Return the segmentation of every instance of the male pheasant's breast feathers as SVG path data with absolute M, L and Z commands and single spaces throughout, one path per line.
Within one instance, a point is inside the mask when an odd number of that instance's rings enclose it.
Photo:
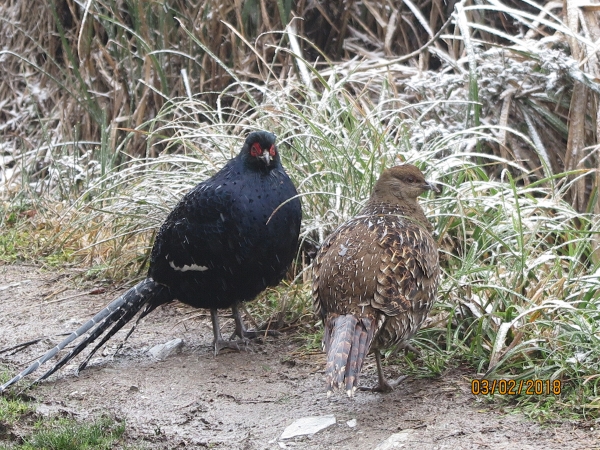
M 212 309 L 229 307 L 238 302 L 250 301 L 267 287 L 277 285 L 285 275 L 296 254 L 302 214 L 300 200 L 294 185 L 281 164 L 274 142 L 275 137 L 269 133 L 256 132 L 250 134 L 238 156 L 230 160 L 221 170 L 186 194 L 169 215 L 159 230 L 151 255 L 151 261 L 148 275 L 156 281 L 169 286 L 177 299 L 192 306 Z

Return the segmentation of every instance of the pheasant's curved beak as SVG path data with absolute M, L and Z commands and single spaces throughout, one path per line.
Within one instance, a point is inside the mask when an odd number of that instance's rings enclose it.
M 272 158 L 268 149 L 266 150 L 264 150 L 262 154 L 259 158 L 263 160 L 267 166 L 269 166 L 272 159 Z
M 424 189 L 434 191 L 432 192 L 440 193 L 440 189 L 437 187 L 435 183 L 429 182 L 425 182 L 425 183 L 423 186 Z

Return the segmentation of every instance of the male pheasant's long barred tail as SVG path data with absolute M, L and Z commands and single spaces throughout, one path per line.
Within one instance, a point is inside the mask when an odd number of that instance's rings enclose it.
M 37 370 L 43 364 L 52 358 L 69 344 L 89 331 L 88 335 L 72 350 L 49 370 L 33 383 L 45 379 L 72 359 L 113 325 L 112 327 L 99 344 L 95 346 L 78 370 L 83 369 L 93 354 L 146 305 L 146 309 L 142 312 L 142 317 L 159 305 L 170 301 L 168 288 L 155 282 L 151 279 L 147 278 L 113 301 L 65 339 L 20 373 L 0 387 L 0 393 L 26 376 Z
M 332 317 L 329 321 L 329 325 L 325 328 L 331 331 L 331 335 L 326 337 L 325 343 L 327 355 L 327 360 L 325 372 L 328 388 L 328 395 L 336 388 L 344 387 L 348 397 L 353 397 L 358 381 L 358 377 L 365 357 L 370 347 L 374 334 L 375 324 L 373 320 L 365 317 L 359 318 L 351 314 Z

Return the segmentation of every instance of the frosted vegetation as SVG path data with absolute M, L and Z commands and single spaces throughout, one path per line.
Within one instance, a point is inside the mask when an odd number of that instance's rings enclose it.
M 525 405 L 569 405 L 569 413 L 594 414 L 600 406 L 600 231 L 598 129 L 598 76 L 597 41 L 600 31 L 596 16 L 583 5 L 519 2 L 460 2 L 452 12 L 440 1 L 429 7 L 405 1 L 401 10 L 384 1 L 354 2 L 346 15 L 339 1 L 304 11 L 302 2 L 247 2 L 241 11 L 214 6 L 219 2 L 202 1 L 195 7 L 174 2 L 168 7 L 140 2 L 82 4 L 66 0 L 55 5 L 34 5 L 35 25 L 21 2 L 0 6 L 3 38 L 9 45 L 1 50 L 0 195 L 3 200 L 0 218 L 7 231 L 0 245 L 1 259 L 43 259 L 85 268 L 89 276 L 131 280 L 143 274 L 154 232 L 182 194 L 220 168 L 239 149 L 248 130 L 267 129 L 277 134 L 283 161 L 304 199 L 303 248 L 317 246 L 338 224 L 358 211 L 382 168 L 406 161 L 420 166 L 430 180 L 440 183 L 443 193 L 423 200 L 441 246 L 443 270 L 439 301 L 416 341 L 423 354 L 415 359 L 401 356 L 401 370 L 428 377 L 463 364 L 488 377 L 563 380 L 562 397 L 517 397 Z M 283 289 L 289 321 L 302 316 L 310 324 L 310 260 L 300 257 L 292 287 Z M 25 251 L 14 245 L 25 232 L 36 241 Z M 312 20 L 288 19 L 303 12 Z M 340 27 L 326 26 L 337 17 Z

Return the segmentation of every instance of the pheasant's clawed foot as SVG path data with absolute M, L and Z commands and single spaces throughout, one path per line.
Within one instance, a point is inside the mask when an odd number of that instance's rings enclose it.
M 225 340 L 227 339 L 217 339 L 213 341 L 214 355 L 217 356 L 222 350 L 226 349 L 238 352 L 244 350 L 251 348 L 249 339 Z
M 216 309 L 212 309 L 211 312 L 211 317 L 213 328 L 213 332 L 214 336 L 213 343 L 214 355 L 217 356 L 223 349 L 227 349 L 235 351 L 248 350 L 250 342 L 249 339 L 242 336 L 238 339 L 233 339 L 236 333 L 235 332 L 231 339 L 227 340 L 222 337 L 220 330 L 218 313 Z M 237 330 L 237 323 L 236 328 Z
M 420 350 L 409 343 L 405 342 L 398 348 L 398 352 L 400 350 L 404 350 L 405 355 L 409 353 L 410 352 L 414 353 L 415 355 L 419 357 L 421 356 L 421 352 Z
M 211 315 L 214 337 L 213 344 L 215 357 L 223 350 L 227 349 L 235 351 L 252 350 L 252 340 L 260 343 L 263 336 L 279 336 L 280 332 L 273 330 L 247 330 L 244 325 L 238 305 L 237 304 L 232 307 L 232 312 L 235 323 L 235 329 L 229 340 L 223 339 L 220 330 L 218 313 L 216 309 L 211 311 Z
M 381 362 L 381 356 L 379 351 L 375 351 L 375 355 L 376 359 L 378 375 L 378 384 L 371 388 L 363 387 L 359 387 L 360 390 L 365 391 L 377 392 L 386 393 L 392 392 L 399 384 L 407 378 L 407 376 L 403 375 L 392 381 L 387 381 L 384 375 Z
M 392 381 L 388 381 L 384 379 L 379 381 L 377 385 L 373 387 L 359 387 L 359 390 L 363 391 L 367 391 L 383 393 L 387 393 L 391 392 L 403 381 L 408 378 L 405 374 Z

